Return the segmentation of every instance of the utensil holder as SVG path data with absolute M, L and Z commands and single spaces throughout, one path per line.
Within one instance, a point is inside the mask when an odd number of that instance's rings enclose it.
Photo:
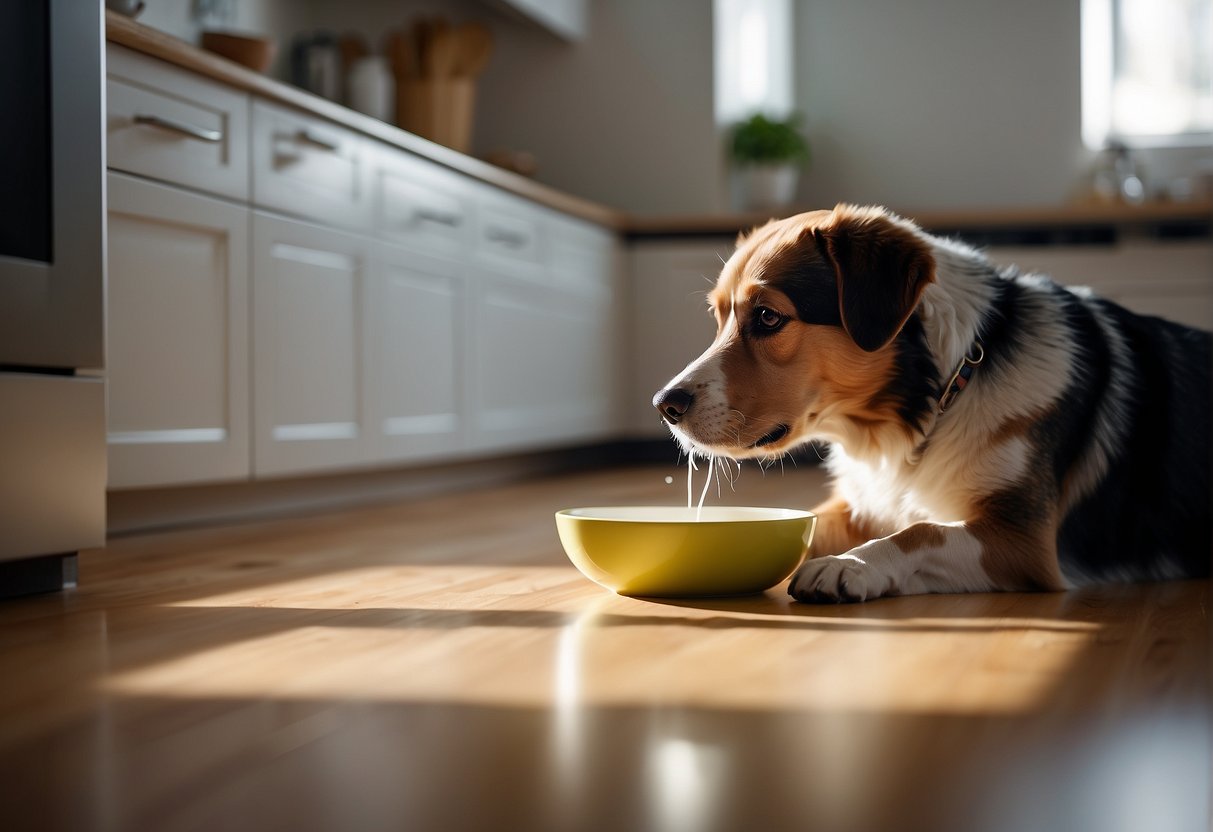
M 397 84 L 397 124 L 404 129 L 458 151 L 466 153 L 470 150 L 470 144 L 475 91 L 474 81 L 469 78 L 445 78 L 411 81 Z

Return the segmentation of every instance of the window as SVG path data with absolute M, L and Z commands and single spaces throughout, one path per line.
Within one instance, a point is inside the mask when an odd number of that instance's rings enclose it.
M 792 82 L 792 19 L 791 0 L 714 0 L 714 44 L 715 116 L 717 125 L 730 125 L 761 111 L 771 117 L 786 117 L 794 108 Z
M 1096 150 L 1112 139 L 1133 146 L 1157 146 L 1213 143 L 1213 0 L 1082 0 L 1082 111 L 1084 143 Z

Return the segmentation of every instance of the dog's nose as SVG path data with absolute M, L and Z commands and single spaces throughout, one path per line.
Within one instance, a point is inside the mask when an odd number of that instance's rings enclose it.
M 679 388 L 670 388 L 659 391 L 653 399 L 653 404 L 666 422 L 672 425 L 678 423 L 689 409 L 693 401 L 693 395 L 687 391 Z

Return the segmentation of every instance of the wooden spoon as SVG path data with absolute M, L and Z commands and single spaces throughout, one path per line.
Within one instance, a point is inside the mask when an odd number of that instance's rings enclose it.
M 457 51 L 456 67 L 454 73 L 462 77 L 475 78 L 483 71 L 492 53 L 493 47 L 493 36 L 486 25 L 478 23 L 465 23 L 456 29 Z
M 386 37 L 384 44 L 384 51 L 388 59 L 393 76 L 400 82 L 414 79 L 416 75 L 416 56 L 409 39 L 403 31 L 393 29 Z
M 452 77 L 456 72 L 456 65 L 458 57 L 456 38 L 448 22 L 439 18 L 435 18 L 428 27 L 428 41 L 429 45 L 426 70 L 430 78 L 441 79 Z

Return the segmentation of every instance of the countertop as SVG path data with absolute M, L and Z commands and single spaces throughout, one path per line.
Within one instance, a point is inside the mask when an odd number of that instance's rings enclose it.
M 633 215 L 563 192 L 430 141 L 379 120 L 261 74 L 126 17 L 106 11 L 107 40 L 259 96 L 306 111 L 479 180 L 551 208 L 603 226 L 633 238 L 727 236 L 758 226 L 774 216 L 768 212 L 722 212 L 676 215 Z M 1100 203 L 1072 204 L 1040 207 L 976 209 L 936 211 L 914 211 L 902 206 L 889 206 L 929 230 L 1032 228 L 1037 227 L 1070 227 L 1090 225 L 1123 226 L 1177 222 L 1209 222 L 1213 217 L 1213 200 L 1180 203 L 1155 203 L 1138 206 Z M 778 213 L 783 216 L 826 205 L 787 208 Z

